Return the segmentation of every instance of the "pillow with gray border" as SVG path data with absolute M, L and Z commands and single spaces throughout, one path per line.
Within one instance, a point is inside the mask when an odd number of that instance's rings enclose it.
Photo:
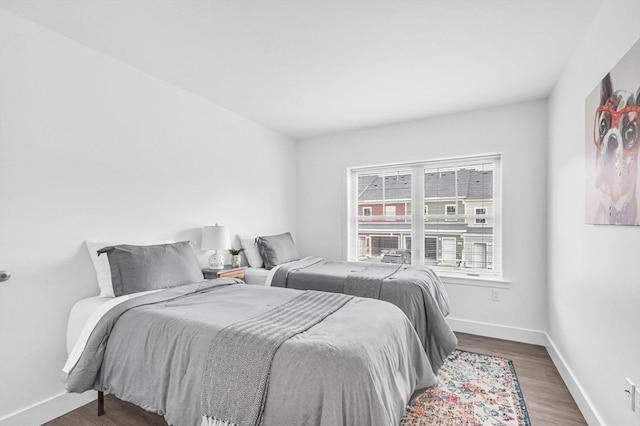
M 205 280 L 195 254 L 188 241 L 176 243 L 144 246 L 129 245 L 125 244 L 105 247 L 97 251 L 98 255 L 107 254 L 109 261 L 114 293 L 117 296 L 125 295 L 144 291 L 168 288 L 197 282 Z
M 257 237 L 256 242 L 261 256 L 264 262 L 265 269 L 271 269 L 278 265 L 300 259 L 300 257 L 292 237 L 288 231 L 287 233 L 270 236 L 261 236 Z

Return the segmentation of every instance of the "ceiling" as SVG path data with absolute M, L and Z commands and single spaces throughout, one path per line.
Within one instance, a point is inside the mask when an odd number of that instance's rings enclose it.
M 37 0 L 0 0 L 0 6 L 27 19 L 297 140 L 316 136 L 547 97 L 575 50 L 603 0 L 492 0 L 358 1 L 266 0 L 262 1 L 148 0 Z

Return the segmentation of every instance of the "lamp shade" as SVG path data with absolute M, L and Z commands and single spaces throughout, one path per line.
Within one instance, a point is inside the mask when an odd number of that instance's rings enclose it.
M 231 243 L 228 229 L 226 226 L 216 225 L 212 226 L 204 226 L 202 232 L 202 239 L 201 250 L 223 250 L 231 247 Z

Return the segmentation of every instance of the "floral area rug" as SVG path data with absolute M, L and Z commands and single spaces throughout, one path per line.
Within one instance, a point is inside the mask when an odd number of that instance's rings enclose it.
M 437 375 L 438 385 L 426 390 L 413 401 L 399 426 L 530 426 L 529 418 L 512 361 L 504 358 L 463 351 L 455 350 L 441 368 Z

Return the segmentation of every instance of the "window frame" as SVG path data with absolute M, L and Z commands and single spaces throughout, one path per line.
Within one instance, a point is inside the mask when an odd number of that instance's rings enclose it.
M 412 175 L 412 207 L 410 215 L 412 241 L 422 241 L 426 238 L 425 225 L 433 216 L 427 217 L 429 209 L 427 203 L 433 200 L 424 198 L 424 174 L 430 170 L 448 168 L 461 169 L 488 163 L 492 163 L 493 183 L 493 195 L 491 209 L 485 211 L 484 223 L 476 223 L 476 208 L 472 207 L 474 214 L 458 213 L 465 208 L 465 204 L 459 205 L 459 201 L 455 202 L 456 218 L 473 226 L 485 226 L 491 222 L 492 236 L 490 243 L 492 251 L 492 269 L 480 271 L 480 273 L 466 271 L 462 268 L 456 269 L 439 268 L 431 266 L 445 281 L 460 284 L 480 285 L 509 284 L 503 278 L 502 219 L 502 154 L 498 153 L 485 154 L 409 162 L 393 163 L 370 166 L 352 167 L 347 168 L 347 228 L 346 232 L 347 246 L 347 260 L 357 261 L 357 242 L 358 224 L 357 208 L 358 175 L 364 174 L 387 173 L 410 170 Z M 426 265 L 424 242 L 417 247 L 412 244 L 412 264 L 418 266 Z M 441 216 L 445 221 L 449 221 L 446 214 Z

